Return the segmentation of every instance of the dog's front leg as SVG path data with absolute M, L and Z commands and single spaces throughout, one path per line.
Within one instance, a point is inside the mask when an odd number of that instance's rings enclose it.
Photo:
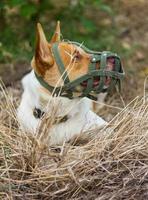
M 107 125 L 108 124 L 104 119 L 100 117 L 96 114 L 90 110 L 90 112 L 89 110 L 85 117 L 85 121 L 86 121 L 84 129 L 86 130 L 86 131 L 90 129 L 101 128 Z
M 29 94 L 27 90 L 25 90 L 22 96 L 21 102 L 19 108 L 18 106 L 17 114 L 18 120 L 20 124 L 22 129 L 26 131 L 31 133 L 35 133 L 40 122 L 40 119 L 35 118 L 33 114 L 33 112 L 35 105 L 33 105 L 32 98 L 30 94 Z

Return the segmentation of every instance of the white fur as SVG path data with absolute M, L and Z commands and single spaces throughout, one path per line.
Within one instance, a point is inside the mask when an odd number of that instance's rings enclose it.
M 41 122 L 41 119 L 36 119 L 33 114 L 33 111 L 35 107 L 40 109 L 45 112 L 50 116 L 54 115 L 53 114 L 53 110 L 56 109 L 56 117 L 60 117 L 68 115 L 68 120 L 64 122 L 57 124 L 53 125 L 49 130 L 50 139 L 49 144 L 52 145 L 57 144 L 61 144 L 66 141 L 70 140 L 73 137 L 78 135 L 82 132 L 90 130 L 95 128 L 99 128 L 104 126 L 107 124 L 102 118 L 98 116 L 93 112 L 91 110 L 92 105 L 91 101 L 87 98 L 77 99 L 73 99 L 71 100 L 67 98 L 63 97 L 52 97 L 46 93 L 41 91 L 40 87 L 42 87 L 35 77 L 33 71 L 27 75 L 23 78 L 22 82 L 24 89 L 21 102 L 17 112 L 19 121 L 23 129 L 32 133 L 35 134 Z

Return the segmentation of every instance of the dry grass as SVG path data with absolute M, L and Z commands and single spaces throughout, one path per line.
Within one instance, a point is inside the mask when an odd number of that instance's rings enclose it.
M 104 200 L 113 199 L 148 199 L 148 113 L 148 102 L 143 98 L 136 98 L 118 114 L 114 118 L 110 123 L 111 130 L 106 134 L 106 130 L 99 131 L 99 135 L 86 143 L 77 145 L 65 144 L 61 147 L 49 147 L 37 138 L 25 133 L 18 131 L 18 127 L 15 114 L 15 110 L 17 99 L 13 98 L 4 91 L 1 92 L 0 115 L 0 193 L 1 199 L 26 199 L 24 200 L 37 199 L 90 199 Z

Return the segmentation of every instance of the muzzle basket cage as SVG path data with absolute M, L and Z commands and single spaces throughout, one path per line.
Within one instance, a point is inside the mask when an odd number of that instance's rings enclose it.
M 41 85 L 43 86 L 53 94 L 53 96 L 61 96 L 70 98 L 74 98 L 74 93 L 79 91 L 75 88 L 85 81 L 87 81 L 87 86 L 82 91 L 80 96 L 78 97 L 87 97 L 91 99 L 96 100 L 96 94 L 103 92 L 108 92 L 113 86 L 117 85 L 120 92 L 121 86 L 121 81 L 123 78 L 125 74 L 123 70 L 120 58 L 117 54 L 107 51 L 99 52 L 90 50 L 83 45 L 79 43 L 75 42 L 68 42 L 68 43 L 76 45 L 77 47 L 81 47 L 85 52 L 91 54 L 91 60 L 89 64 L 89 66 L 88 73 L 72 81 L 69 80 L 68 74 L 65 67 L 60 55 L 58 48 L 59 43 L 54 43 L 52 46 L 52 52 L 57 65 L 61 74 L 62 78 L 64 82 L 64 85 L 60 87 L 54 87 L 45 82 L 43 78 L 35 73 L 36 76 Z M 111 57 L 114 61 L 113 66 L 113 70 L 108 70 L 107 67 L 108 62 Z M 97 86 L 93 87 L 93 82 L 95 78 L 99 78 L 99 83 Z M 105 82 L 107 77 L 111 79 L 110 83 L 109 87 L 108 85 L 107 87 Z M 96 64 L 99 63 L 99 69 L 96 69 Z

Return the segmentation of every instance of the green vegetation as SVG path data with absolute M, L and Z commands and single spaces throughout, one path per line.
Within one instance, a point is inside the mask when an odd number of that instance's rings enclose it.
M 1 0 L 0 5 L 0 62 L 3 63 L 11 62 L 14 60 L 24 59 L 30 60 L 33 54 L 33 50 L 35 39 L 35 35 L 36 23 L 39 22 L 42 24 L 46 34 L 50 41 L 50 37 L 54 30 L 57 19 L 61 21 L 61 27 L 64 40 L 65 39 L 74 40 L 80 42 L 84 42 L 90 48 L 100 50 L 108 50 L 112 49 L 112 51 L 124 51 L 123 46 L 122 48 L 118 40 L 118 35 L 119 35 L 114 18 L 116 12 L 113 5 L 103 0 L 61 0 L 17 0 Z

